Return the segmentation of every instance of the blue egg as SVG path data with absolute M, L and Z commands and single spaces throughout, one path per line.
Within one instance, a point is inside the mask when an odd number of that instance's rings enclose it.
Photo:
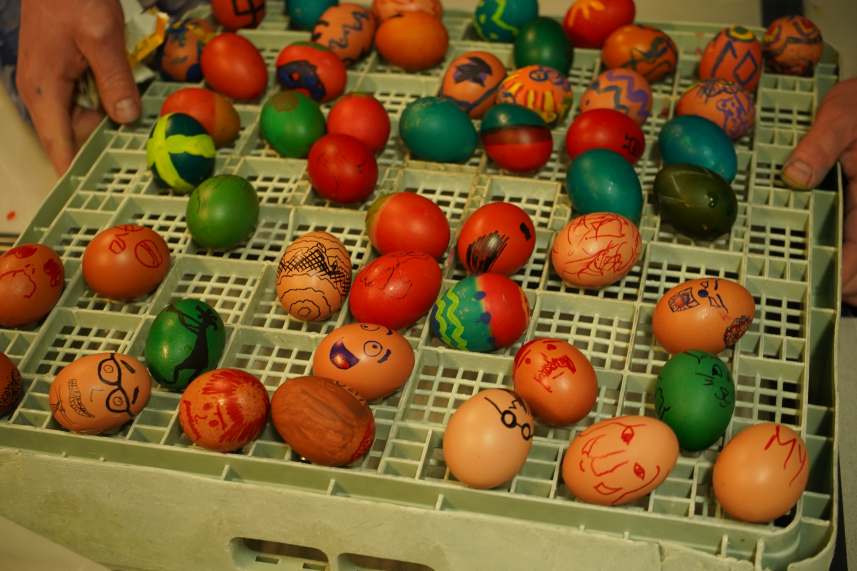
M 474 13 L 473 25 L 476 32 L 483 40 L 495 42 L 513 42 L 522 27 L 538 17 L 538 0 L 480 0 Z
M 573 209 L 576 214 L 586 214 L 596 212 L 610 212 L 619 214 L 638 224 L 642 213 L 643 199 L 641 184 L 633 167 L 618 153 L 605 149 L 592 149 L 577 156 L 566 174 L 567 191 L 571 199 Z
M 682 115 L 674 118 L 665 124 L 660 133 L 658 142 L 662 159 L 665 166 L 676 164 L 688 164 L 702 167 L 717 173 L 727 182 L 731 182 L 737 174 L 737 156 L 731 140 L 722 128 L 707 119 L 693 115 Z

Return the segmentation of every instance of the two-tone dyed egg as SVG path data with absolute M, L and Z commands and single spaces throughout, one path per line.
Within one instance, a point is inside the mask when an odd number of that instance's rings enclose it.
M 514 172 L 529 172 L 539 169 L 547 163 L 553 150 L 553 140 L 550 129 L 539 114 L 525 107 L 506 103 L 500 103 L 488 109 L 481 122 L 480 134 L 485 151 L 489 158 L 502 168 Z
M 168 79 L 184 82 L 199 82 L 203 77 L 201 62 L 201 56 L 204 45 L 216 34 L 212 25 L 206 19 L 183 19 L 170 25 L 166 32 L 165 39 L 159 53 L 159 64 L 162 74 Z
M 146 159 L 154 180 L 160 187 L 168 187 L 182 194 L 186 194 L 211 175 L 214 169 L 216 150 L 214 141 L 202 124 L 191 116 L 183 113 L 176 112 L 161 116 L 155 121 L 146 143 Z
M 240 118 L 235 108 L 229 100 L 220 94 L 204 88 L 196 87 L 185 87 L 174 92 L 165 99 L 160 111 L 161 116 L 177 112 L 191 116 L 201 124 L 212 138 L 216 147 L 226 146 L 236 139 L 240 131 Z
M 721 79 L 708 79 L 691 86 L 681 97 L 677 103 L 675 111 L 676 115 L 697 115 L 711 121 L 723 129 L 729 137 L 734 140 L 743 137 L 753 128 L 755 117 L 755 108 L 753 100 L 749 93 L 733 82 Z
M 453 101 L 472 118 L 480 118 L 494 102 L 498 88 L 506 76 L 506 70 L 502 62 L 494 55 L 488 52 L 480 51 L 470 51 L 462 54 L 452 61 L 445 72 L 440 91 L 440 95 Z
M 496 99 L 496 103 L 512 103 L 526 107 L 536 112 L 550 125 L 560 122 L 566 117 L 572 105 L 573 99 L 572 88 L 566 76 L 551 68 L 538 65 L 531 65 L 511 72 L 502 83 L 498 91 Z

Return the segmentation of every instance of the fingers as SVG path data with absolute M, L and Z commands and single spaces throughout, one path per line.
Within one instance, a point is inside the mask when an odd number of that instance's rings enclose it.
M 26 74 L 18 74 L 17 83 L 19 92 L 27 108 L 42 145 L 49 157 L 57 173 L 62 175 L 73 160 L 75 152 L 71 122 L 69 111 L 74 87 L 72 82 L 59 77 L 44 76 L 41 80 Z
M 75 150 L 79 150 L 91 133 L 92 133 L 104 116 L 101 112 L 84 108 L 79 106 L 75 106 L 71 118 Z

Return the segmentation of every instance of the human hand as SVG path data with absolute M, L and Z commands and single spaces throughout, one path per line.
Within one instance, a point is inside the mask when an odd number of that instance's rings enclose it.
M 857 305 L 857 77 L 840 83 L 830 90 L 819 108 L 813 125 L 791 154 L 783 169 L 783 179 L 791 187 L 797 189 L 811 189 L 818 185 L 838 159 L 848 181 L 845 197 L 845 218 L 843 231 L 844 237 L 841 274 L 843 300 L 852 305 Z
M 126 55 L 124 35 L 124 17 L 118 0 L 21 0 L 18 60 L 16 82 L 21 98 L 29 112 L 38 135 L 57 172 L 61 174 L 68 168 L 77 150 L 102 118 L 101 112 L 82 108 L 74 103 L 76 82 L 88 68 L 92 69 L 102 104 L 110 117 L 120 123 L 132 122 L 140 115 L 140 99 Z

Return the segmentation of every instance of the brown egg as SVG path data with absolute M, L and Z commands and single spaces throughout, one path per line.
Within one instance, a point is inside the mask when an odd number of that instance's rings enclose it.
M 755 118 L 755 106 L 751 95 L 737 84 L 733 82 L 721 79 L 710 79 L 695 84 L 686 90 L 677 102 L 675 111 L 675 115 L 695 115 L 708 119 L 722 128 L 731 139 L 737 139 L 745 135 L 752 129 Z
M 372 5 L 372 11 L 376 18 L 381 22 L 390 18 L 396 16 L 409 12 L 425 12 L 437 18 L 441 18 L 443 13 L 443 8 L 440 0 L 373 0 Z
M 272 419 L 275 429 L 296 453 L 317 464 L 332 466 L 340 466 L 350 464 L 365 455 L 374 443 L 375 425 L 373 414 L 363 398 L 349 388 L 333 380 L 306 376 L 289 380 L 279 387 L 272 398 Z
M 619 28 L 610 34 L 603 45 L 601 53 L 604 66 L 608 69 L 621 68 L 628 68 L 640 73 L 648 82 L 655 82 L 674 72 L 676 68 L 678 53 L 675 43 L 666 33 L 659 29 L 653 27 L 636 24 L 631 24 Z
M 687 281 L 674 287 L 665 293 L 656 305 L 652 321 L 654 337 L 671 354 L 692 350 L 699 350 L 716 354 L 734 345 L 750 327 L 755 313 L 755 303 L 751 293 L 738 283 L 721 278 L 708 277 Z
M 441 20 L 424 12 L 410 12 L 385 20 L 379 27 L 375 40 L 378 52 L 388 62 L 409 72 L 413 72 L 428 69 L 442 62 L 447 51 L 449 39 L 447 31 Z
M 313 357 L 313 374 L 337 381 L 349 387 L 369 401 L 384 397 L 396 391 L 406 382 L 412 371 L 415 360 L 413 349 L 405 338 L 396 331 L 383 326 L 363 323 L 353 323 L 336 329 L 326 336 L 317 347 Z
M 263 384 L 253 375 L 237 369 L 215 369 L 199 376 L 185 389 L 179 404 L 179 420 L 184 432 L 196 445 L 215 451 L 226 452 L 238 450 L 257 438 L 263 429 L 268 417 L 269 407 L 268 394 Z
M 64 270 L 63 263 L 54 250 L 41 244 L 23 244 L 8 251 L 0 257 L 0 327 L 16 327 L 36 322 L 48 314 L 57 302 L 63 290 L 64 284 Z
M 731 516 L 744 521 L 756 523 L 765 523 L 785 514 L 796 504 L 806 487 L 809 474 L 809 465 L 806 447 L 800 436 L 787 426 L 773 423 L 760 423 L 743 430 L 728 442 L 716 460 L 713 473 L 713 485 L 716 498 Z
M 15 408 L 22 395 L 22 386 L 20 373 L 14 363 L 4 354 L 0 352 L 0 418 L 4 415 Z
M 665 423 L 652 418 L 640 416 L 623 416 L 603 420 L 589 427 L 572 440 L 563 460 L 562 473 L 564 482 L 574 496 L 586 502 L 602 505 L 620 505 L 632 502 L 648 494 L 665 480 L 676 463 L 679 452 L 678 440 L 672 430 Z
M 309 232 L 294 240 L 284 252 L 278 266 L 276 287 L 278 299 L 285 310 L 294 318 L 306 321 L 325 320 L 341 308 L 350 288 L 352 273 L 351 259 L 343 244 L 334 236 L 325 232 Z
M 119 300 L 127 300 L 146 295 L 156 289 L 170 269 L 170 252 L 164 239 L 156 232 L 148 228 L 133 224 L 124 224 L 99 232 L 87 246 L 84 252 L 82 265 L 84 278 L 91 289 L 102 296 Z
M 67 430 L 84 434 L 99 434 L 115 431 L 139 414 L 149 400 L 152 381 L 146 367 L 133 357 L 118 353 L 98 353 L 79 358 L 62 369 L 54 379 L 49 391 L 49 403 L 55 420 Z
M 311 41 L 326 47 L 336 55 L 348 66 L 352 65 L 371 52 L 376 28 L 375 18 L 367 8 L 351 3 L 346 3 L 329 7 L 322 15 L 312 30 Z
M 484 489 L 496 487 L 513 478 L 524 464 L 532 444 L 534 421 L 527 403 L 513 391 L 505 389 L 488 389 L 480 392 L 463 403 L 450 418 L 443 439 L 443 450 L 445 463 L 456 478 L 471 487 Z
M 598 393 L 596 373 L 586 356 L 575 347 L 564 341 L 557 339 L 534 339 L 521 347 L 515 356 L 513 374 L 515 390 L 531 407 L 537 418 L 551 425 L 564 425 L 577 422 L 586 416 L 595 404 Z
M 502 62 L 494 55 L 488 52 L 480 51 L 470 51 L 459 56 L 450 63 L 443 78 L 440 95 L 453 101 L 472 118 L 480 118 L 494 103 L 495 95 L 500 85 L 506 76 L 506 69 Z

